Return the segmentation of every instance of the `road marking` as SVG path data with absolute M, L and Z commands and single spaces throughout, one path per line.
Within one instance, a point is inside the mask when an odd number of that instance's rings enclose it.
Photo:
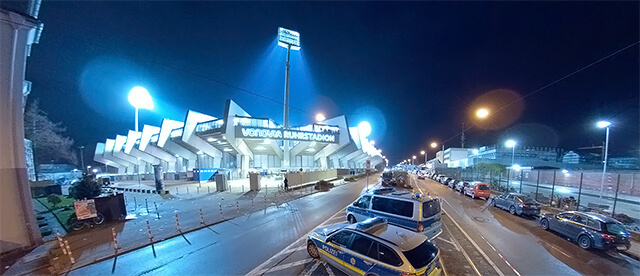
M 285 253 L 282 252 L 289 250 L 298 243 L 303 240 L 307 238 L 308 234 L 311 233 L 310 231 L 309 233 L 305 234 L 281 251 L 277 253 L 273 256 L 252 270 L 245 275 L 262 275 L 266 272 L 270 270 L 268 269 L 264 269 L 270 262 L 277 258 L 281 255 Z M 345 206 L 344 208 L 339 211 L 334 215 L 328 219 L 321 223 L 321 225 L 325 224 L 326 222 L 330 220 L 336 215 L 340 213 L 345 211 L 347 207 Z M 317 226 L 313 229 L 318 228 Z
M 285 254 L 294 252 L 302 250 L 306 248 L 306 246 L 305 245 L 301 245 L 301 246 L 297 248 L 293 248 L 282 252 L 282 254 Z
M 488 241 L 481 235 L 480 235 L 481 237 L 494 251 L 516 274 L 516 275 L 520 276 L 521 274 L 505 259 Z
M 324 265 L 326 271 L 327 271 L 328 276 L 335 276 L 335 275 L 329 265 L 326 262 L 322 264 Z
M 478 270 L 473 262 L 468 255 L 465 250 L 461 250 L 461 251 L 466 259 L 478 276 L 481 276 L 481 274 Z M 451 231 L 449 230 L 447 225 L 443 223 L 442 225 L 444 226 L 447 231 L 447 232 L 451 233 Z M 452 240 L 456 243 L 459 243 L 454 239 Z M 458 244 L 456 247 L 459 245 L 461 249 L 461 245 Z
M 557 251 L 569 258 L 573 258 L 573 257 L 563 251 L 552 244 L 545 242 L 544 243 L 548 245 Z
M 305 276 L 311 276 L 311 275 L 317 268 L 320 264 L 321 262 L 319 260 L 315 260 L 314 259 L 315 263 L 305 274 Z
M 301 265 L 304 265 L 313 261 L 315 260 L 313 259 L 307 259 L 299 261 L 285 264 L 284 264 L 272 267 L 273 268 L 268 269 L 268 272 L 273 272 L 282 270 L 293 267 Z M 263 273 L 267 272 L 266 270 L 261 273 Z
M 450 217 L 455 226 L 456 226 L 471 243 L 475 248 L 477 250 L 478 250 L 485 259 L 493 268 L 500 276 L 505 276 L 505 275 L 488 256 L 477 244 L 468 234 L 454 219 Z M 446 199 L 440 197 L 449 207 L 461 216 Z M 475 266 L 474 267 L 474 268 L 478 274 L 479 275 L 480 275 Z M 466 255 L 465 250 L 461 251 Z M 446 226 L 444 223 L 442 225 Z M 434 193 L 434 195 L 438 195 L 436 194 Z M 446 214 L 446 212 L 442 211 Z
M 450 244 L 454 246 L 454 248 L 458 251 L 462 251 L 458 248 L 457 244 L 449 240 L 445 239 L 440 236 L 437 239 Z

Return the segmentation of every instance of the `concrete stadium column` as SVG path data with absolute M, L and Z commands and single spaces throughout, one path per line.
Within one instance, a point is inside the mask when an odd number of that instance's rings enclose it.
M 324 170 L 328 169 L 328 158 L 326 157 L 321 157 L 319 158 L 320 164 L 320 166 L 322 170 Z
M 242 173 L 243 178 L 248 175 L 249 169 L 249 162 L 251 158 L 249 155 L 241 155 L 242 161 L 241 165 Z
M 23 115 L 23 84 L 25 80 L 25 69 L 28 45 L 33 44 L 35 32 L 39 21 L 0 8 L 0 211 L 0 253 L 6 252 L 21 248 L 33 246 L 42 242 L 42 238 L 37 225 L 33 209 L 25 158 Z

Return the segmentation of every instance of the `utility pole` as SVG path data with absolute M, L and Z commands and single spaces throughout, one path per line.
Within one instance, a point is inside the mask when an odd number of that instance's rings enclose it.
M 84 162 L 84 157 L 83 152 L 84 146 L 77 147 L 80 149 L 81 164 L 83 173 L 84 172 L 86 172 L 86 168 Z
M 465 126 L 463 122 L 462 124 L 461 141 L 461 148 L 464 148 L 465 142 Z

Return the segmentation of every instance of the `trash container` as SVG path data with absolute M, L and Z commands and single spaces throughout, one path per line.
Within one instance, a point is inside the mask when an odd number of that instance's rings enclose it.
M 216 187 L 216 191 L 218 192 L 222 192 L 227 190 L 228 189 L 227 182 L 227 175 L 224 173 L 218 172 L 215 176 Z
M 250 186 L 250 190 L 253 191 L 259 191 L 260 189 L 261 175 L 257 173 L 251 173 L 249 174 Z

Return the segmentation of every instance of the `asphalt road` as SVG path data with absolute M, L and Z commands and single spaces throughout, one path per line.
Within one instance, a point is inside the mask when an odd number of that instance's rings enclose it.
M 155 244 L 120 256 L 72 271 L 69 275 L 235 275 L 244 275 L 264 262 L 338 212 L 357 198 L 365 185 L 365 180 L 336 187 L 327 192 L 313 194 L 263 211 L 259 211 Z M 377 177 L 371 177 L 373 183 Z
M 469 252 L 480 252 L 481 258 L 470 256 L 470 262 L 484 264 L 488 263 L 495 271 L 480 274 L 506 275 L 640 275 L 640 262 L 616 252 L 605 252 L 594 250 L 583 250 L 574 243 L 552 232 L 545 231 L 541 229 L 536 218 L 526 218 L 514 216 L 503 210 L 490 206 L 486 200 L 476 199 L 461 195 L 454 191 L 431 180 L 417 180 L 418 188 L 424 192 L 428 191 L 443 199 L 443 209 L 446 214 L 445 225 L 454 236 L 458 232 L 464 232 L 465 242 L 473 241 L 476 245 Z

